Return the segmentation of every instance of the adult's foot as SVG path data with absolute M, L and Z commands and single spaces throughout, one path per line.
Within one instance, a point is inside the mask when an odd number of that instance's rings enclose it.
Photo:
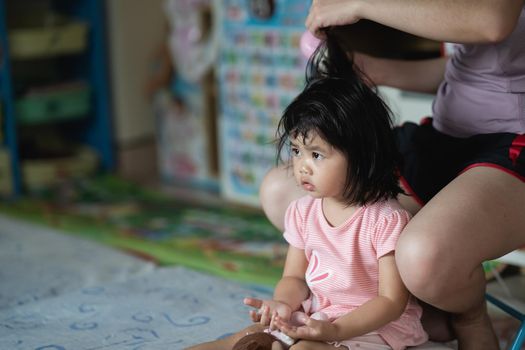
M 495 333 L 487 311 L 487 306 L 484 301 L 480 306 L 468 312 L 461 314 L 455 314 L 452 318 L 452 326 L 457 338 L 459 350 L 499 350 L 499 343 Z
M 455 334 L 452 328 L 451 323 L 451 314 L 442 310 L 438 309 L 431 305 L 419 300 L 419 304 L 420 304 L 423 310 L 421 321 L 425 330 L 429 336 L 429 340 L 436 342 L 449 342 L 455 339 Z

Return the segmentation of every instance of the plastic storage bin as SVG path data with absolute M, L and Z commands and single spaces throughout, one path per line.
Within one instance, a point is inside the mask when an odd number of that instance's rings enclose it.
M 11 160 L 10 155 L 8 150 L 0 146 L 0 196 L 7 196 L 13 193 L 13 183 L 11 171 Z
M 32 16 L 13 20 L 13 28 L 9 32 L 9 42 L 10 54 L 13 59 L 25 59 L 50 57 L 58 55 L 78 53 L 86 50 L 88 28 L 86 23 L 71 20 L 63 16 L 52 13 L 36 14 Z
M 99 163 L 99 159 L 95 151 L 90 148 L 85 146 L 81 146 L 76 150 L 72 156 L 49 159 L 39 159 L 23 160 L 22 164 L 23 184 L 27 191 L 37 191 L 53 185 L 65 179 L 84 177 L 92 175 L 96 172 Z
M 72 85 L 65 85 L 31 92 L 17 100 L 15 105 L 17 121 L 23 125 L 30 125 L 75 119 L 85 116 L 89 112 L 90 106 L 90 90 L 88 84 L 76 84 Z

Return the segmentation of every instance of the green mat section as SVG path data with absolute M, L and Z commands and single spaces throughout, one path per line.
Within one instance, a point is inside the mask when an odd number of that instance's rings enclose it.
M 102 176 L 94 179 L 82 180 L 65 184 L 60 187 L 34 195 L 7 202 L 0 202 L 0 212 L 7 215 L 56 228 L 68 233 L 85 237 L 112 246 L 124 249 L 163 265 L 178 264 L 208 272 L 220 276 L 240 281 L 273 286 L 281 274 L 286 251 L 286 245 L 281 233 L 272 226 L 262 212 L 245 208 L 210 206 L 177 200 L 154 191 L 147 190 L 112 176 Z
M 68 233 L 92 239 L 111 246 L 123 249 L 162 265 L 179 264 L 238 281 L 274 286 L 280 277 L 284 263 L 287 245 L 279 232 L 271 225 L 262 212 L 245 208 L 210 206 L 177 200 L 154 191 L 148 190 L 113 176 L 102 176 L 97 178 L 67 183 L 60 187 L 12 201 L 0 201 L 0 212 L 13 217 L 49 226 Z M 492 278 L 493 273 L 504 267 L 496 260 L 483 263 L 488 278 Z

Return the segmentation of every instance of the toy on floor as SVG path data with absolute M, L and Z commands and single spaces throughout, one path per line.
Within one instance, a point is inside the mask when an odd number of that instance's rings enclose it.
M 278 330 L 265 329 L 264 331 L 260 332 L 250 333 L 243 337 L 234 345 L 233 350 L 276 350 L 287 349 L 296 342 L 296 339 L 290 337 L 284 333 Z M 316 312 L 309 316 L 303 311 L 297 311 L 292 314 L 290 321 L 290 324 L 297 326 L 305 325 L 305 319 L 310 318 L 323 321 L 329 321 L 329 316 L 322 312 Z M 281 345 L 279 346 L 272 347 L 273 343 L 277 341 Z M 310 308 L 309 304 L 305 302 L 304 306 L 308 309 Z
M 285 334 L 278 331 L 272 331 L 266 330 L 261 332 L 250 333 L 243 337 L 233 346 L 232 350 L 276 350 L 287 349 L 296 341 Z M 279 343 L 274 345 L 275 342 Z

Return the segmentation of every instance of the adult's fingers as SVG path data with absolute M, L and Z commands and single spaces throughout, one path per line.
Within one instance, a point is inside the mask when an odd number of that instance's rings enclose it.
M 315 36 L 320 39 L 324 39 L 325 35 L 323 31 L 321 30 L 320 25 L 319 12 L 318 5 L 318 1 L 314 0 L 310 8 L 309 12 L 305 21 L 305 27 Z

